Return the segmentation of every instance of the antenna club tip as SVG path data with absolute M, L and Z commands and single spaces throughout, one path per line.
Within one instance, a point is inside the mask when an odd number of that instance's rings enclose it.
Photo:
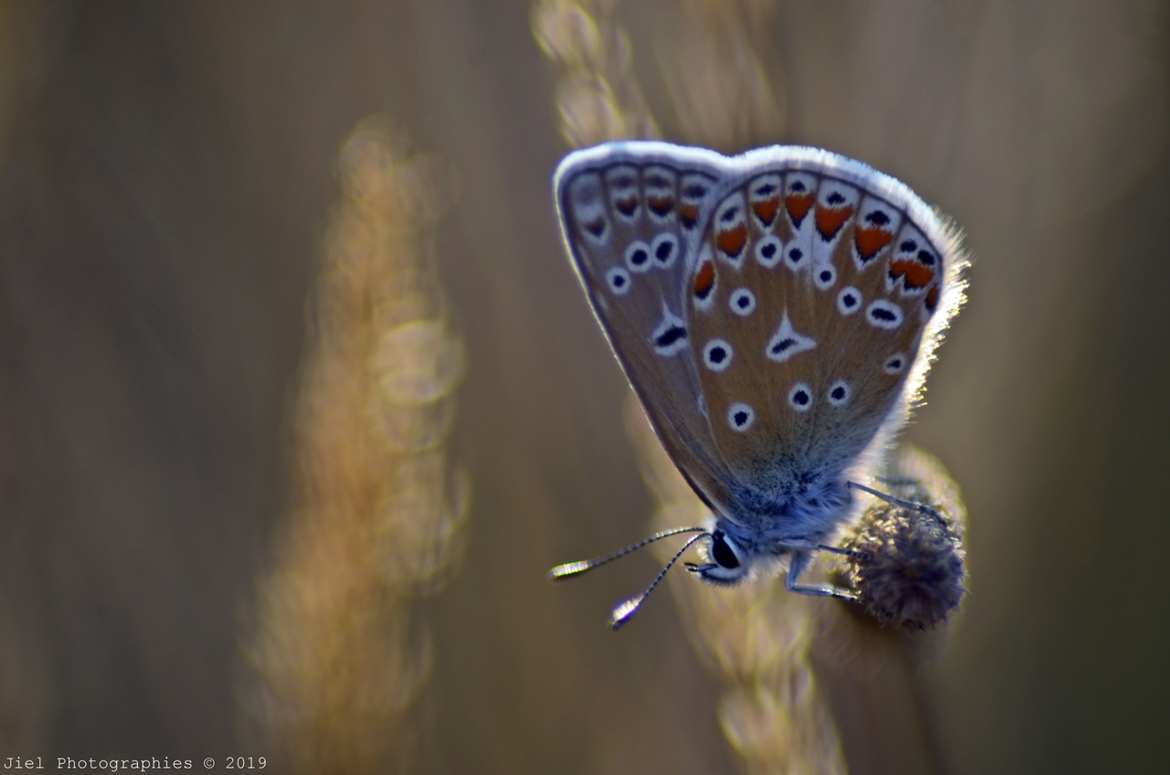
M 611 630 L 617 631 L 629 621 L 640 606 L 647 595 L 643 594 L 625 600 L 615 606 L 610 615 L 608 623 Z
M 582 561 L 573 562 L 558 564 L 547 571 L 546 578 L 551 581 L 559 581 L 571 576 L 578 574 L 590 568 L 590 563 Z

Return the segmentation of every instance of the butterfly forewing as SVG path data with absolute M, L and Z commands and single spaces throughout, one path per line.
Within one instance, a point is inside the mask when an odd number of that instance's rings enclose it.
M 684 289 L 693 274 L 694 257 L 692 251 L 701 218 L 712 197 L 718 174 L 717 168 L 700 154 L 692 158 L 671 153 L 639 152 L 637 143 L 574 154 L 558 169 L 556 191 L 564 236 L 592 307 L 652 423 L 672 459 L 704 499 L 718 510 L 725 510 L 731 478 L 710 436 L 699 375 L 692 360 Z
M 864 450 L 893 411 L 903 412 L 903 393 L 929 322 L 945 289 L 944 267 L 953 249 L 942 224 L 908 189 L 882 174 L 827 152 L 774 148 L 736 159 L 743 171 L 719 190 L 695 249 L 697 260 L 688 287 L 686 315 L 691 349 L 706 402 L 711 433 L 728 468 L 737 479 L 763 485 L 812 473 L 839 473 Z

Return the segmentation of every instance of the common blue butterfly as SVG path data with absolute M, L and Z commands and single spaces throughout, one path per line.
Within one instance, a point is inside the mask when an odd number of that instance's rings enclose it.
M 904 184 L 858 161 L 817 148 L 774 145 L 728 158 L 712 151 L 657 142 L 622 141 L 575 151 L 556 170 L 554 188 L 564 241 L 591 306 L 665 450 L 714 517 L 712 525 L 667 530 L 605 557 L 560 565 L 549 571 L 554 580 L 585 572 L 669 535 L 693 534 L 646 589 L 613 609 L 611 627 L 624 624 L 688 548 L 703 540 L 704 562 L 686 565 L 701 580 L 733 585 L 762 568 L 788 563 L 786 588 L 807 594 L 855 600 L 852 590 L 799 582 L 815 551 L 842 551 L 825 543 L 854 512 L 854 489 L 900 505 L 923 509 L 860 483 L 904 423 L 921 390 L 939 336 L 963 300 L 962 256 L 956 231 Z

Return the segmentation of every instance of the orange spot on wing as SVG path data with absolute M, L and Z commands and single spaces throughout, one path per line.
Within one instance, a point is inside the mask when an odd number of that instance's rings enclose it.
M 828 240 L 832 239 L 843 225 L 852 215 L 855 210 L 851 207 L 835 208 L 831 209 L 817 206 L 815 217 L 816 226 L 823 239 Z
M 678 212 L 681 222 L 688 228 L 693 227 L 697 221 L 698 211 L 697 205 L 686 203 L 680 203 L 678 207 Z
M 919 289 L 924 287 L 932 280 L 934 275 L 933 270 L 913 260 L 895 260 L 890 263 L 889 270 L 890 277 L 896 281 L 900 277 L 904 277 L 904 288 L 909 289 Z M 933 293 L 938 289 L 932 289 Z
M 673 207 L 674 203 L 673 198 L 668 196 L 662 197 L 648 197 L 647 202 L 649 209 L 656 215 L 660 217 L 665 217 Z
M 710 293 L 715 281 L 715 270 L 713 262 L 709 260 L 703 263 L 696 274 L 693 285 L 694 294 L 701 299 L 706 297 Z
M 937 306 L 939 298 L 939 289 L 937 285 L 928 291 L 925 301 L 926 308 L 930 311 L 934 311 Z
M 716 244 L 719 249 L 726 254 L 732 257 L 738 256 L 742 251 L 746 243 L 747 237 L 747 227 L 746 223 L 742 223 L 737 226 L 727 230 L 718 232 L 716 239 Z
M 892 241 L 893 234 L 879 228 L 865 228 L 856 230 L 855 245 L 859 255 L 863 261 L 869 261 L 884 247 Z
M 773 198 L 752 203 L 752 209 L 761 222 L 769 226 L 772 224 L 778 211 L 780 202 L 779 197 L 773 197 Z
M 810 193 L 801 195 L 789 195 L 785 197 L 785 206 L 789 216 L 794 226 L 799 227 L 805 216 L 812 207 L 814 200 L 814 195 Z
M 616 200 L 615 205 L 619 212 L 625 216 L 631 216 L 635 212 L 637 205 L 637 199 L 635 195 L 630 197 Z

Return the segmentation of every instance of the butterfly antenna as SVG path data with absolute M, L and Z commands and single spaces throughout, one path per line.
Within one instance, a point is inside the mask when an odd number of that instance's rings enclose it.
M 659 584 L 682 555 L 697 541 L 711 534 L 704 530 L 699 535 L 691 536 L 662 569 L 655 578 L 643 592 L 618 604 L 611 613 L 609 622 L 610 628 L 616 631 L 629 621 Z
M 707 532 L 705 528 L 699 527 L 682 527 L 663 530 L 644 539 L 622 548 L 611 554 L 591 559 L 559 564 L 548 571 L 547 576 L 550 580 L 557 581 L 569 577 L 577 575 L 604 565 L 638 550 L 650 544 L 675 535 L 691 532 Z

